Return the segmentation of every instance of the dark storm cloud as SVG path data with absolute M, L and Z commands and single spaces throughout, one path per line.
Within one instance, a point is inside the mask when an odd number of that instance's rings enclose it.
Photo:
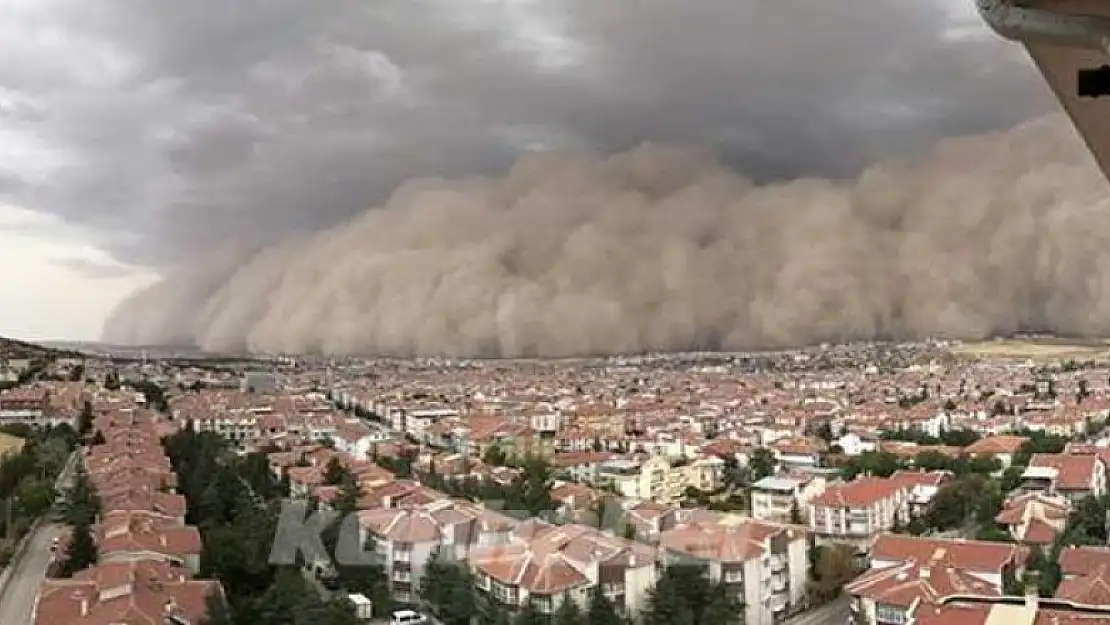
M 1014 122 L 1045 106 L 1048 97 L 1019 51 L 989 37 L 948 40 L 953 22 L 937 3 L 719 0 L 612 2 L 581 0 L 454 1 L 262 0 L 181 2 L 22 0 L 0 26 L 0 83 L 46 116 L 21 130 L 53 151 L 43 183 L 8 200 L 101 227 L 116 253 L 130 261 L 166 264 L 227 241 L 269 242 L 290 233 L 328 227 L 387 197 L 395 185 L 415 175 L 489 174 L 504 169 L 521 149 L 587 145 L 602 151 L 624 150 L 643 140 L 712 146 L 733 166 L 756 178 L 852 174 L 869 161 L 956 132 L 973 132 Z M 20 162 L 0 161 L 0 171 L 19 174 Z
M 0 23 L 0 83 L 41 115 L 0 125 L 0 168 L 22 181 L 9 200 L 98 228 L 118 260 L 163 266 L 166 279 L 124 301 L 107 325 L 107 337 L 118 342 L 197 344 L 208 348 L 413 354 L 547 355 L 703 347 L 736 348 L 846 339 L 934 334 L 973 337 L 1031 327 L 1082 333 L 1110 332 L 1110 255 L 1104 183 L 1071 129 L 1057 118 L 933 146 L 941 138 L 1002 130 L 1053 105 L 1025 54 L 950 11 L 971 2 L 878 2 L 874 0 L 608 0 L 283 0 L 156 2 L 141 0 L 15 0 L 20 8 Z

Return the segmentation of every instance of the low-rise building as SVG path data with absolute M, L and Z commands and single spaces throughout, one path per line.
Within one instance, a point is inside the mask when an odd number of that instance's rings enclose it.
M 167 623 L 201 623 L 207 615 L 207 597 L 223 597 L 222 589 L 218 581 L 191 579 L 185 571 L 162 562 L 150 561 L 129 561 L 100 564 L 75 574 L 72 579 L 47 580 L 43 585 L 34 608 L 33 624 L 38 625 L 98 625 L 112 623 L 148 623 L 160 625 Z
M 1107 493 L 1107 474 L 1105 462 L 1097 455 L 1045 454 L 1033 454 L 1027 468 L 1023 471 L 1020 492 L 1042 492 L 1051 495 L 1061 494 L 1074 503 L 1088 497 L 1100 497 Z

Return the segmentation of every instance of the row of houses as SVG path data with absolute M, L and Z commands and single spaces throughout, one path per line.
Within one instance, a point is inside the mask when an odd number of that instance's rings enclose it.
M 206 602 L 210 596 L 224 596 L 218 581 L 198 579 L 202 546 L 198 529 L 185 523 L 186 505 L 184 497 L 176 492 L 176 476 L 161 446 L 159 425 L 150 413 L 138 406 L 101 411 L 93 423 L 104 442 L 85 449 L 82 464 L 101 502 L 101 513 L 94 526 L 94 538 L 99 552 L 98 563 L 65 579 L 49 579 L 43 583 L 35 604 L 34 619 L 35 625 L 102 625 L 106 623 L 172 623 L 176 625 L 197 625 L 206 615 Z M 55 552 L 52 570 L 57 570 L 65 556 L 68 537 L 63 537 Z

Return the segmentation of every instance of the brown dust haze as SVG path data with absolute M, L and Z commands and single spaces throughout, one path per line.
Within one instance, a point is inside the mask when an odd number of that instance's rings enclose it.
M 977 338 L 1029 328 L 1081 335 L 1110 335 L 1110 190 L 1073 129 L 1061 116 L 1029 122 L 1010 131 L 944 141 L 918 157 L 873 165 L 852 181 L 805 179 L 757 186 L 698 150 L 648 145 L 614 156 L 573 153 L 540 153 L 523 156 L 501 179 L 413 180 L 396 190 L 390 199 L 342 226 L 260 250 L 216 254 L 180 270 L 123 303 L 106 325 L 105 339 L 121 343 L 192 344 L 214 351 L 238 349 L 347 354 L 483 356 L 556 356 L 665 350 L 770 348 L 826 341 L 935 336 Z

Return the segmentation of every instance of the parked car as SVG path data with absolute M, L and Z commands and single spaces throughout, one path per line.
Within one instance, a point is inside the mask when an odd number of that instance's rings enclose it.
M 400 610 L 392 613 L 390 621 L 390 625 L 421 625 L 429 623 L 430 619 L 426 616 L 412 610 Z

